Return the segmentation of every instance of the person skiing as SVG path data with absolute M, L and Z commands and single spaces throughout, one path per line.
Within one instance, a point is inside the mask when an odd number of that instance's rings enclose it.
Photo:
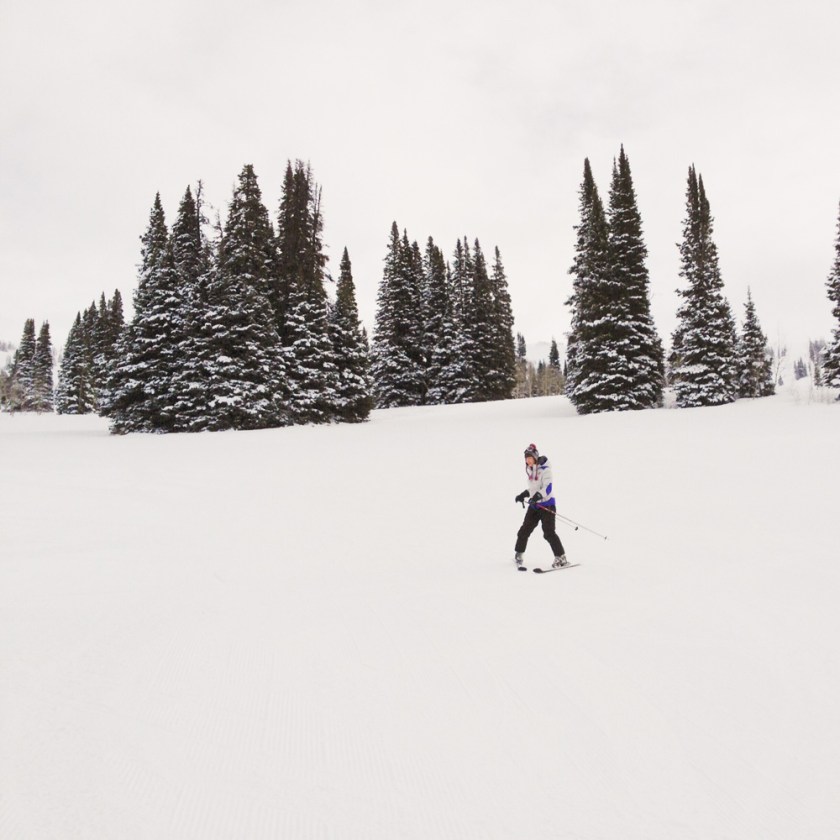
M 549 543 L 554 555 L 553 568 L 569 565 L 560 539 L 556 532 L 556 505 L 553 493 L 553 480 L 551 466 L 546 456 L 541 456 L 535 444 L 531 443 L 524 451 L 528 488 L 515 497 L 515 501 L 523 504 L 526 499 L 530 499 L 523 523 L 518 532 L 515 547 L 515 561 L 518 567 L 523 564 L 523 554 L 526 549 L 528 540 L 538 523 L 542 525 L 543 537 Z

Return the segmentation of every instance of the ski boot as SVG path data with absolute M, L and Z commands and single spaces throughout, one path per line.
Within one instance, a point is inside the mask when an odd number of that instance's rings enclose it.
M 515 552 L 514 561 L 518 568 L 524 565 L 524 558 L 522 552 Z
M 560 568 L 569 565 L 569 562 L 564 554 L 554 558 L 552 565 L 553 568 Z

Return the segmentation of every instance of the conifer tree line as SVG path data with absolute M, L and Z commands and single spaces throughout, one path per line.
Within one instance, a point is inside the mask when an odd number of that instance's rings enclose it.
M 573 291 L 569 301 L 573 320 L 568 340 L 566 393 L 580 413 L 647 408 L 662 405 L 666 371 L 663 347 L 651 317 L 647 255 L 629 162 L 623 146 L 613 168 L 608 207 L 604 208 L 587 158 L 579 198 L 580 215 L 574 261 L 569 273 L 573 276 Z M 740 397 L 759 397 L 773 394 L 772 354 L 760 326 L 749 290 L 741 336 L 723 290 L 723 282 L 713 232 L 713 219 L 703 180 L 693 165 L 689 168 L 683 238 L 679 245 L 681 261 L 680 275 L 685 285 L 677 291 L 682 299 L 669 357 L 668 381 L 674 388 L 678 407 L 721 405 Z
M 187 187 L 171 229 L 167 227 L 159 193 L 154 200 L 147 230 L 141 238 L 141 259 L 132 319 L 121 335 L 99 410 L 111 418 L 113 432 L 171 432 L 264 428 L 304 423 L 357 422 L 367 420 L 372 406 L 367 339 L 359 320 L 351 263 L 346 248 L 342 256 L 334 303 L 328 299 L 321 191 L 308 164 L 289 161 L 274 225 L 264 204 L 254 167 L 246 164 L 238 178 L 225 220 L 214 237 L 208 237 L 201 183 L 195 193 Z
M 495 248 L 490 266 L 477 238 L 471 246 L 467 237 L 458 240 L 449 261 L 430 235 L 423 250 L 393 223 L 391 228 L 378 296 L 371 362 L 376 403 L 379 408 L 486 401 L 511 398 L 516 381 L 516 359 L 513 335 L 513 319 L 508 283 L 499 248 Z
M 54 361 L 49 322 L 44 320 L 36 336 L 35 319 L 26 319 L 20 343 L 6 369 L 0 372 L 0 405 L 5 411 L 50 412 L 54 411 L 54 380 L 53 373 Z
M 107 301 L 103 292 L 97 305 L 95 301 L 83 312 L 79 312 L 69 332 L 60 363 L 55 402 L 56 411 L 60 414 L 77 414 L 98 413 L 102 404 L 109 371 L 117 357 L 118 342 L 125 326 L 122 296 L 116 289 L 111 299 Z

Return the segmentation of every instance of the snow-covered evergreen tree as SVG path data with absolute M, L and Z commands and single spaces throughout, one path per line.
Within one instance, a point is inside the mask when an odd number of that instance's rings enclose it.
M 611 373 L 615 374 L 622 367 L 627 378 L 627 386 L 621 394 L 621 405 L 616 407 L 636 409 L 661 405 L 664 380 L 664 351 L 651 314 L 649 287 L 649 276 L 646 263 L 647 251 L 642 230 L 642 224 L 628 158 L 622 145 L 618 161 L 614 164 L 608 214 L 610 258 L 616 284 L 615 293 L 620 296 L 622 305 L 615 308 L 619 319 L 614 326 L 616 337 L 616 349 L 621 350 L 611 366 Z
M 35 409 L 35 363 L 37 344 L 34 319 L 26 319 L 21 339 L 13 358 L 8 387 L 8 406 L 11 411 L 30 411 Z
M 120 337 L 125 324 L 122 296 L 119 289 L 115 289 L 114 293 L 108 304 L 108 328 L 109 344 L 108 353 L 112 361 L 115 356 L 115 346 Z
M 134 299 L 134 318 L 123 336 L 118 359 L 112 369 L 103 409 L 112 420 L 111 430 L 116 433 L 137 432 L 168 432 L 176 430 L 177 418 L 173 389 L 173 381 L 180 366 L 179 347 L 185 328 L 178 284 L 172 261 L 172 251 L 159 193 L 152 207 L 148 229 L 142 238 L 142 252 L 138 286 Z
M 50 333 L 49 322 L 45 321 L 42 325 L 36 343 L 36 348 L 32 366 L 33 380 L 32 409 L 39 412 L 50 412 L 54 411 L 53 351 Z
M 580 223 L 576 226 L 577 236 L 575 259 L 569 272 L 573 277 L 573 292 L 568 302 L 572 311 L 572 326 L 567 347 L 569 367 L 566 392 L 579 412 L 587 413 L 628 408 L 622 395 L 630 388 L 631 380 L 627 365 L 619 365 L 618 360 L 626 357 L 629 337 L 619 328 L 629 320 L 628 305 L 623 299 L 611 265 L 607 219 L 592 173 L 590 164 L 587 158 L 584 164 L 584 176 L 580 190 Z
M 191 422 L 190 429 L 256 429 L 285 425 L 290 421 L 284 356 L 274 309 L 267 295 L 273 295 L 276 285 L 273 233 L 252 165 L 246 165 L 241 173 L 229 207 L 215 267 L 202 281 L 202 297 L 206 297 L 203 320 L 196 341 L 203 358 L 198 380 L 205 390 L 206 413 L 197 415 Z
M 552 339 L 550 347 L 548 360 L 549 366 L 559 372 L 560 372 L 560 359 L 558 346 L 556 340 Z
M 335 364 L 332 346 L 329 339 L 326 300 L 309 299 L 304 288 L 296 283 L 291 288 L 286 317 L 286 357 L 287 379 L 290 394 L 289 403 L 292 421 L 298 424 L 331 422 L 337 415 L 338 370 Z
M 55 410 L 61 414 L 82 414 L 98 412 L 103 415 L 107 409 L 108 399 L 107 390 L 112 368 L 118 355 L 118 342 L 125 326 L 121 293 L 116 289 L 110 301 L 102 294 L 98 305 L 94 303 L 77 316 L 70 330 L 61 358 L 55 395 Z
M 446 385 L 447 403 L 460 403 L 473 402 L 481 399 L 478 373 L 476 369 L 475 322 L 477 317 L 473 293 L 474 266 L 466 237 L 456 242 L 449 273 L 449 297 L 451 302 L 453 330 L 451 361 L 441 376 Z
M 829 300 L 833 303 L 832 314 L 838 323 L 833 331 L 833 336 L 826 349 L 822 369 L 823 380 L 825 384 L 834 387 L 840 387 L 840 214 L 839 212 L 835 248 L 835 259 L 826 283 Z
M 423 306 L 425 328 L 424 333 L 424 355 L 427 360 L 425 375 L 427 388 L 426 402 L 433 405 L 447 403 L 448 387 L 443 381 L 443 371 L 449 368 L 452 360 L 453 344 L 455 329 L 453 321 L 446 262 L 442 252 L 436 245 L 431 235 L 427 241 L 424 259 L 425 275 Z
M 277 321 L 284 344 L 291 417 L 295 423 L 328 422 L 338 417 L 338 371 L 329 332 L 328 301 L 325 286 L 325 268 L 327 261 L 322 239 L 323 224 L 321 188 L 315 183 L 310 166 L 298 160 L 294 166 L 288 162 L 277 223 L 276 249 L 279 280 L 277 297 L 279 309 Z
M 467 256 L 471 256 L 466 280 L 468 287 L 469 311 L 464 311 L 463 316 L 470 339 L 470 348 L 472 367 L 476 378 L 475 401 L 483 401 L 493 399 L 493 384 L 497 385 L 495 373 L 495 363 L 496 343 L 499 337 L 499 331 L 496 324 L 494 299 L 487 265 L 479 240 L 475 238 L 472 254 L 466 251 Z
M 345 422 L 362 422 L 368 419 L 373 406 L 373 386 L 369 368 L 369 353 L 366 337 L 359 319 L 351 262 L 346 247 L 342 255 L 336 293 L 336 301 L 330 316 L 330 335 L 332 342 L 338 382 L 336 398 L 339 419 Z
M 299 160 L 293 165 L 289 160 L 286 170 L 277 221 L 276 251 L 279 280 L 278 291 L 278 320 L 282 333 L 283 318 L 294 286 L 299 286 L 310 303 L 325 299 L 324 277 L 327 260 L 323 244 L 322 189 L 314 180 L 311 167 Z
M 492 342 L 486 387 L 489 399 L 508 399 L 512 396 L 516 381 L 516 352 L 514 343 L 513 328 L 514 321 L 508 283 L 499 248 L 494 248 L 494 260 L 490 280 L 492 303 Z
M 177 338 L 180 363 L 173 378 L 172 397 L 176 418 L 174 431 L 196 431 L 214 426 L 208 402 L 208 382 L 209 370 L 213 363 L 204 327 L 208 309 L 207 286 L 212 269 L 212 249 L 203 232 L 202 186 L 199 181 L 196 198 L 188 186 L 181 201 L 171 234 L 172 260 L 178 294 L 171 303 L 179 309 L 178 318 L 183 328 Z
M 775 393 L 772 366 L 772 354 L 768 348 L 767 339 L 763 332 L 759 323 L 750 290 L 749 289 L 745 308 L 745 319 L 738 347 L 739 383 L 739 396 L 748 398 L 769 396 Z
M 81 313 L 78 313 L 68 335 L 62 356 L 56 393 L 56 409 L 59 414 L 80 415 L 95 412 L 95 400 L 91 378 L 88 348 Z
M 475 238 L 471 254 L 464 239 L 463 263 L 462 320 L 471 358 L 471 370 L 475 380 L 473 399 L 482 401 L 510 398 L 515 379 L 515 356 L 512 330 L 513 320 L 506 277 L 498 248 L 496 248 L 492 275 L 488 270 L 487 263 L 479 240 Z M 456 263 L 460 261 L 456 247 Z
M 416 276 L 411 247 L 408 242 L 406 233 L 401 240 L 398 227 L 394 221 L 391 231 L 382 279 L 378 292 L 371 367 L 377 407 L 386 408 L 422 404 L 425 386 L 422 353 L 423 342 L 420 321 L 420 291 L 416 286 Z
M 719 267 L 717 249 L 713 239 L 713 222 L 702 179 L 691 165 L 688 178 L 686 218 L 683 227 L 683 240 L 680 245 L 681 263 L 680 275 L 688 285 L 678 292 L 684 300 L 677 313 L 679 320 L 673 343 L 672 371 L 678 406 L 683 407 L 719 405 L 733 401 L 737 394 L 737 368 L 735 356 L 735 323 L 728 303 L 723 294 L 723 283 Z

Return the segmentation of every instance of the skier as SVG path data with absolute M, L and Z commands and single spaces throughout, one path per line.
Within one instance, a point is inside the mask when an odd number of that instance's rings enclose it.
M 539 522 L 542 526 L 543 536 L 550 545 L 554 555 L 553 568 L 569 565 L 561 542 L 556 532 L 555 504 L 551 466 L 547 458 L 539 455 L 536 445 L 532 443 L 524 450 L 528 488 L 514 498 L 516 502 L 522 503 L 530 497 L 529 505 L 523 523 L 518 532 L 515 548 L 515 561 L 518 567 L 523 564 L 523 556 L 528 540 Z

